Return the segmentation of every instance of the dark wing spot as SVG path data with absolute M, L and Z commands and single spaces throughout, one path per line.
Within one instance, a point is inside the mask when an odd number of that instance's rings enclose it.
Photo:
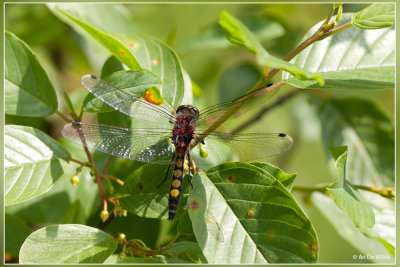
M 278 136 L 281 137 L 286 137 L 287 135 L 283 133 L 279 133 Z
M 90 75 L 91 78 L 98 80 L 98 77 L 94 75 Z

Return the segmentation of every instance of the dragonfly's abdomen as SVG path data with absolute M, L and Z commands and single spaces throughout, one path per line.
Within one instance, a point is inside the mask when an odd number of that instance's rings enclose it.
M 186 146 L 177 146 L 176 149 L 176 159 L 175 166 L 173 174 L 173 178 L 171 183 L 169 201 L 169 215 L 168 219 L 171 220 L 173 219 L 176 213 L 181 193 L 182 182 L 184 167 L 184 163 L 186 150 Z

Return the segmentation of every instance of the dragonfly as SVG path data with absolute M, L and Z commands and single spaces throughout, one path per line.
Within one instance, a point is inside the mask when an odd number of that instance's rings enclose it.
M 249 94 L 230 101 L 210 106 L 200 111 L 192 105 L 180 105 L 175 112 L 166 105 L 152 101 L 143 96 L 139 97 L 127 89 L 121 89 L 93 75 L 89 74 L 82 77 L 81 82 L 88 91 L 107 105 L 120 112 L 134 118 L 134 122 L 145 126 L 141 128 L 126 128 L 108 125 L 74 122 L 65 125 L 62 131 L 64 137 L 87 147 L 116 157 L 148 163 L 168 165 L 167 173 L 163 181 L 168 177 L 170 167 L 174 165 L 172 179 L 169 194 L 168 220 L 174 219 L 180 198 L 185 167 L 188 172 L 188 179 L 190 183 L 190 163 L 194 163 L 191 156 L 191 149 L 194 154 L 199 155 L 203 146 L 207 151 L 210 161 L 223 158 L 227 154 L 236 156 L 228 160 L 235 161 L 249 161 L 264 158 L 281 153 L 288 150 L 292 147 L 293 141 L 289 135 L 282 133 L 254 133 L 236 134 L 214 131 L 206 134 L 201 130 L 217 120 L 227 111 L 236 105 L 241 104 L 248 100 Z M 188 167 L 185 162 L 189 162 Z

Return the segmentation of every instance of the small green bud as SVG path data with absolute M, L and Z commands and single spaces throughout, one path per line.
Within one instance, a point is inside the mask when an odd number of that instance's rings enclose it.
M 207 158 L 208 156 L 208 152 L 202 148 L 204 147 L 200 146 L 202 145 L 200 144 L 199 143 L 200 155 L 202 158 Z

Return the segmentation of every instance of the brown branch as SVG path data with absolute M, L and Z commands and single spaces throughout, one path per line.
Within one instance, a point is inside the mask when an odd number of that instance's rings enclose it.
M 259 111 L 259 113 L 252 118 L 252 119 L 245 122 L 232 131 L 232 135 L 242 131 L 246 128 L 250 126 L 251 124 L 255 123 L 259 120 L 270 111 L 275 108 L 281 105 L 286 101 L 301 91 L 300 89 L 295 89 L 297 90 L 292 91 L 278 99 L 278 100 L 269 106 L 266 107 Z
M 90 152 L 88 148 L 84 145 L 84 149 L 90 163 L 91 163 L 93 171 L 94 171 L 95 175 L 95 176 L 99 190 L 101 202 L 102 204 L 102 208 L 103 210 L 105 198 L 104 189 L 103 185 L 102 180 L 96 167 L 94 161 Z
M 80 161 L 73 158 L 70 158 L 70 161 L 74 162 L 81 165 L 82 166 L 88 166 L 89 164 L 89 162 L 87 162 L 85 163 Z
M 113 156 L 109 156 L 108 160 L 105 165 L 103 169 L 102 174 L 104 176 L 106 174 L 109 167 L 113 159 Z
M 285 61 L 289 61 L 310 45 L 317 41 L 323 40 L 331 35 L 349 27 L 352 26 L 351 22 L 345 24 L 333 29 L 327 30 L 326 30 L 322 27 L 327 24 L 330 20 L 333 14 L 333 8 L 325 21 L 320 27 L 313 35 L 296 47 L 285 57 L 284 58 Z M 269 79 L 275 75 L 280 69 L 274 68 L 269 72 L 267 76 L 268 78 Z

